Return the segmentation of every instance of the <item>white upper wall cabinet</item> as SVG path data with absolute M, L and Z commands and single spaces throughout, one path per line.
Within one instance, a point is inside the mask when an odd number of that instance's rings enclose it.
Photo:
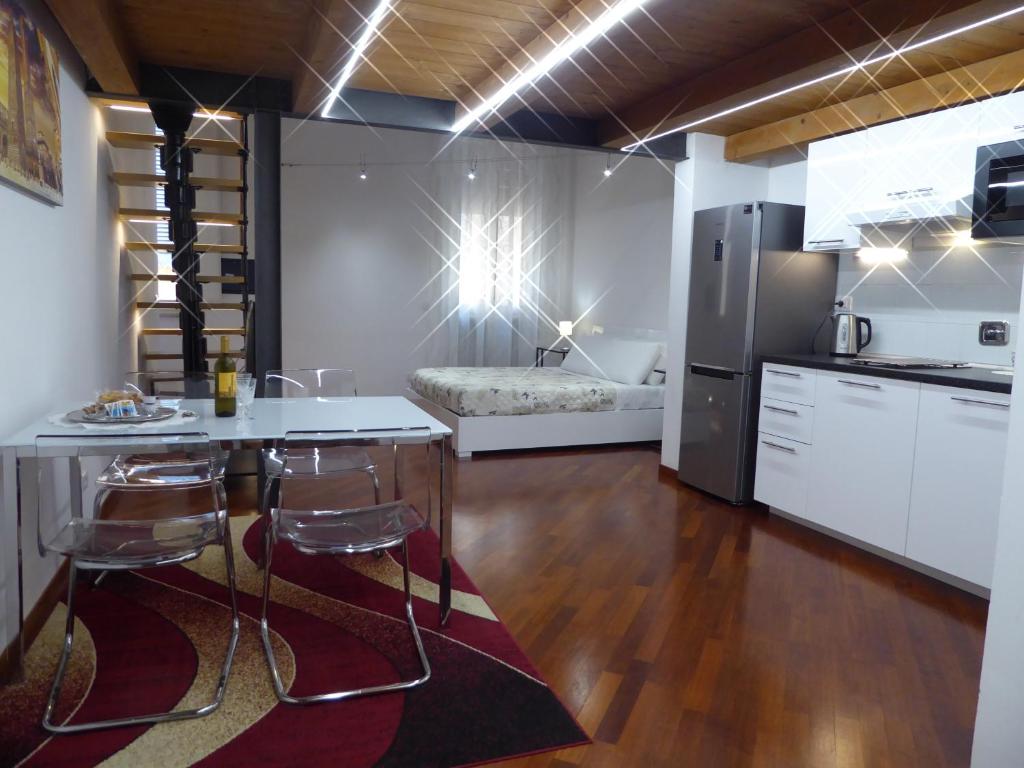
M 809 250 L 850 250 L 866 244 L 885 245 L 889 243 L 871 243 L 872 225 L 915 219 L 956 216 L 969 217 L 977 149 L 979 145 L 1024 138 L 1024 92 L 883 124 L 811 144 L 808 153 L 805 248 Z
M 1018 92 L 987 100 L 978 105 L 980 113 L 980 127 L 978 133 L 978 145 L 983 146 L 1012 141 L 1024 141 L 1024 92 Z
M 865 131 L 865 149 L 861 171 L 867 178 L 857 186 L 864 193 L 852 201 L 847 215 L 853 223 L 881 223 L 910 219 L 967 214 L 966 201 L 958 207 L 955 201 L 964 201 L 972 195 L 977 138 L 981 112 L 980 105 L 970 104 L 872 127 Z
M 810 251 L 834 251 L 858 248 L 860 244 L 860 232 L 847 218 L 851 199 L 857 199 L 862 193 L 868 177 L 862 171 L 865 140 L 865 132 L 857 132 L 811 144 L 808 149 L 807 186 L 805 215 L 804 248 Z

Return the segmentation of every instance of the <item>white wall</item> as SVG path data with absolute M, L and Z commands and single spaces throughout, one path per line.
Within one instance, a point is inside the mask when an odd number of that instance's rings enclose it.
M 1002 768 L 1021 764 L 1024 753 L 1024 655 L 1024 560 L 1020 553 L 1024 550 L 1024 460 L 1024 387 L 1015 386 L 1011 398 L 1011 414 L 994 572 L 986 632 L 980 690 L 973 745 L 972 764 L 975 768 Z M 1024 336 L 1019 335 L 1015 344 L 1018 357 L 1024 353 Z
M 1011 325 L 1011 343 L 1016 339 L 1024 263 L 1024 246 L 980 246 L 973 248 L 948 248 L 931 246 L 910 248 L 909 259 L 894 266 L 882 264 L 875 269 L 851 254 L 840 255 L 836 296 L 853 295 L 853 311 L 870 318 L 873 324 L 873 340 L 865 352 L 910 355 L 1003 365 L 1010 365 L 1013 346 L 981 346 L 978 342 L 978 323 L 983 320 L 1008 320 Z
M 436 237 L 426 216 L 437 215 L 429 199 L 433 177 L 427 161 L 452 162 L 442 153 L 451 137 L 434 134 L 285 120 L 282 139 L 283 364 L 287 367 L 336 366 L 356 368 L 361 394 L 403 394 L 409 373 L 419 367 L 444 364 L 447 346 L 439 337 L 423 344 L 432 324 L 420 320 L 431 309 L 433 290 L 423 290 L 441 264 L 431 245 Z M 607 155 L 579 150 L 550 150 L 574 157 L 572 290 L 574 316 L 554 319 L 577 319 L 598 296 L 605 296 L 580 326 L 584 333 L 592 322 L 609 327 L 665 329 L 667 325 L 668 287 L 673 192 L 671 174 L 653 160 L 635 157 L 621 163 L 609 180 L 603 176 Z M 478 154 L 482 158 L 495 155 L 497 144 L 488 141 Z M 365 154 L 369 179 L 358 179 L 359 161 Z
M 62 116 L 64 205 L 57 208 L 12 188 L 0 185 L 0 255 L 7 290 L 0 306 L 0 327 L 5 328 L 3 371 L 0 381 L 0 433 L 8 434 L 41 415 L 55 412 L 93 393 L 131 365 L 133 341 L 128 336 L 130 285 L 119 277 L 120 261 L 116 215 L 116 191 L 108 178 L 110 167 L 102 115 L 84 96 L 82 72 L 73 53 L 55 27 L 44 27 L 62 54 L 60 93 Z M 14 492 L 9 457 L 5 455 L 2 492 L 3 508 L 0 554 L 0 605 L 5 606 L 0 627 L 0 647 L 11 641 L 17 625 Z M 31 607 L 53 572 L 54 564 L 34 557 L 35 519 L 29 515 L 25 521 L 25 566 L 27 609 Z
M 426 284 L 437 261 L 423 237 L 430 238 L 420 206 L 428 201 L 421 190 L 429 185 L 425 168 L 416 164 L 432 157 L 441 147 L 441 137 L 434 134 L 371 129 L 318 122 L 285 120 L 282 127 L 282 163 L 349 163 L 341 166 L 318 165 L 282 168 L 282 305 L 283 365 L 287 367 L 348 367 L 356 370 L 361 394 L 402 394 L 410 371 L 430 364 L 428 343 L 416 349 L 425 335 L 425 325 L 416 321 L 430 308 L 430 291 L 419 292 Z M 359 181 L 357 163 L 364 153 L 370 163 L 368 180 Z
M 664 331 L 668 328 L 669 276 L 672 248 L 673 193 L 673 164 L 646 158 L 633 158 L 616 166 L 612 178 L 603 176 L 608 157 L 603 153 L 577 152 L 575 160 L 575 188 L 572 295 L 574 319 L 586 315 L 580 325 L 583 333 L 595 324 L 608 328 L 634 328 Z

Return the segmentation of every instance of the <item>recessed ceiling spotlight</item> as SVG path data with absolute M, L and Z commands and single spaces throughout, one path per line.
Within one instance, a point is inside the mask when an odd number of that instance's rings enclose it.
M 603 12 L 580 29 L 571 33 L 546 55 L 508 81 L 498 90 L 454 123 L 451 130 L 458 133 L 463 131 L 485 116 L 490 114 L 516 93 L 549 72 L 556 66 L 586 46 L 618 24 L 629 14 L 643 5 L 649 0 L 620 0 L 606 8 Z

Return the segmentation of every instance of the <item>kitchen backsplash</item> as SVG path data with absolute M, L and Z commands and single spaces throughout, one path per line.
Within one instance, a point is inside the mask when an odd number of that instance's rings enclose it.
M 840 256 L 836 297 L 853 294 L 853 312 L 872 320 L 874 337 L 866 352 L 919 356 L 1010 366 L 1019 326 L 1021 286 L 1024 273 L 1024 245 L 912 248 L 906 260 L 895 264 L 870 265 L 854 255 L 845 253 Z M 1005 346 L 983 346 L 978 343 L 978 323 L 983 320 L 1007 320 L 1010 324 L 1010 343 Z

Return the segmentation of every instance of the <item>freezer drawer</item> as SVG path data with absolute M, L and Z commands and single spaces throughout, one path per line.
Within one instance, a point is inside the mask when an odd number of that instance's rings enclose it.
M 750 424 L 752 417 L 750 404 L 752 377 L 746 374 L 716 370 L 697 365 L 689 365 L 685 373 L 679 473 L 680 480 L 733 503 L 747 503 L 752 497 L 753 465 L 751 453 Z

